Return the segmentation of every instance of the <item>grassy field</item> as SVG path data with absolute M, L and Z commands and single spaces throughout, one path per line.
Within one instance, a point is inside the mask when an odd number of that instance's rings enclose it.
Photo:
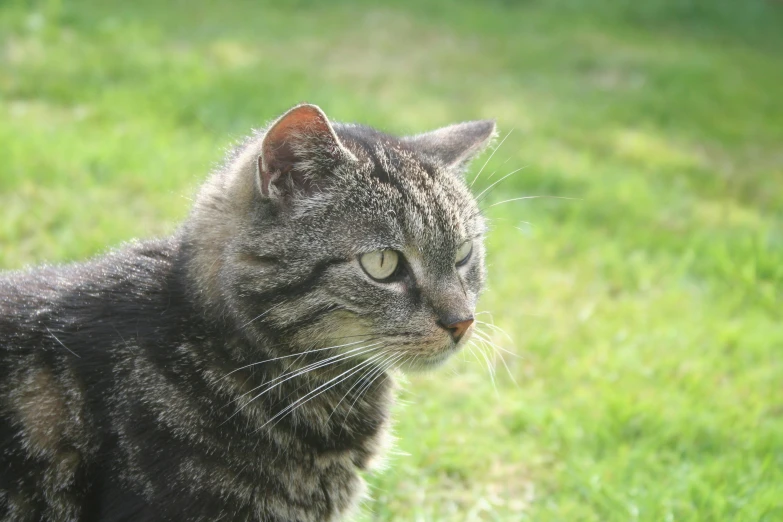
M 195 188 L 234 140 L 301 100 L 319 104 L 336 120 L 364 122 L 392 132 L 419 132 L 455 121 L 496 117 L 505 140 L 475 184 L 479 191 L 515 168 L 526 167 L 494 188 L 485 204 L 533 194 L 576 199 L 531 199 L 487 208 L 494 226 L 489 241 L 490 287 L 481 305 L 512 340 L 489 328 L 492 340 L 519 356 L 476 360 L 469 354 L 439 372 L 410 378 L 397 414 L 399 445 L 387 472 L 371 478 L 374 500 L 366 505 L 363 520 L 706 521 L 783 521 L 783 3 L 771 0 L 593 0 L 434 2 L 275 2 L 137 1 L 3 2 L 0 9 L 0 267 L 85 258 L 131 238 L 166 234 L 185 215 Z

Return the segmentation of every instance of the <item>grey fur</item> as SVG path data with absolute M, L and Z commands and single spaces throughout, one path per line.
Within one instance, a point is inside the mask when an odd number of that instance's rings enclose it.
M 482 150 L 494 135 L 493 122 L 468 122 L 411 138 L 397 138 L 360 125 L 331 124 L 319 108 L 302 104 L 250 138 L 204 183 L 189 217 L 171 239 L 132 244 L 90 263 L 7 274 L 0 282 L 0 517 L 4 520 L 209 520 L 308 521 L 343 520 L 364 494 L 359 471 L 371 468 L 386 444 L 396 371 L 435 366 L 460 347 L 443 326 L 471 316 L 484 280 L 483 219 L 460 174 L 469 159 Z M 392 282 L 378 282 L 367 276 L 357 260 L 361 254 L 388 247 L 402 253 L 406 262 Z M 465 266 L 455 266 L 455 252 L 467 240 L 474 241 L 472 254 Z

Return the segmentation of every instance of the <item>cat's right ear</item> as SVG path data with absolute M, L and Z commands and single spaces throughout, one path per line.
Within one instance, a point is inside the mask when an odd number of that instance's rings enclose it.
M 483 151 L 496 135 L 496 123 L 492 120 L 479 120 L 455 124 L 422 134 L 405 138 L 405 140 L 419 151 L 435 159 L 447 168 L 459 172 L 463 170 L 471 160 Z
M 301 194 L 309 194 L 316 191 L 327 173 L 340 163 L 357 159 L 353 155 L 340 141 L 323 111 L 315 105 L 303 104 L 291 109 L 272 124 L 262 139 L 261 154 L 257 159 L 257 179 L 258 189 L 264 197 L 271 198 Z

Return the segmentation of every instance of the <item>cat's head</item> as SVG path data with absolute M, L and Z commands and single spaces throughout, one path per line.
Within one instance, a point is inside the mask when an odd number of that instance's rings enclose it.
M 413 137 L 397 138 L 364 126 L 332 123 L 316 105 L 297 105 L 240 148 L 223 170 L 212 177 L 201 191 L 187 228 L 194 253 L 191 270 L 203 298 L 239 329 L 262 342 L 275 342 L 284 351 L 315 351 L 333 347 L 340 352 L 404 368 L 429 367 L 443 361 L 470 337 L 476 302 L 484 282 L 484 221 L 463 177 L 467 163 L 486 147 L 496 130 L 493 121 L 465 122 Z

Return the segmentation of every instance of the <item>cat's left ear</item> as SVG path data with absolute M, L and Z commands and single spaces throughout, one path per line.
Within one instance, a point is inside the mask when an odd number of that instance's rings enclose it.
M 487 147 L 496 134 L 496 123 L 492 120 L 480 120 L 456 124 L 404 139 L 420 152 L 437 160 L 449 169 L 460 171 L 466 167 L 469 162 Z

